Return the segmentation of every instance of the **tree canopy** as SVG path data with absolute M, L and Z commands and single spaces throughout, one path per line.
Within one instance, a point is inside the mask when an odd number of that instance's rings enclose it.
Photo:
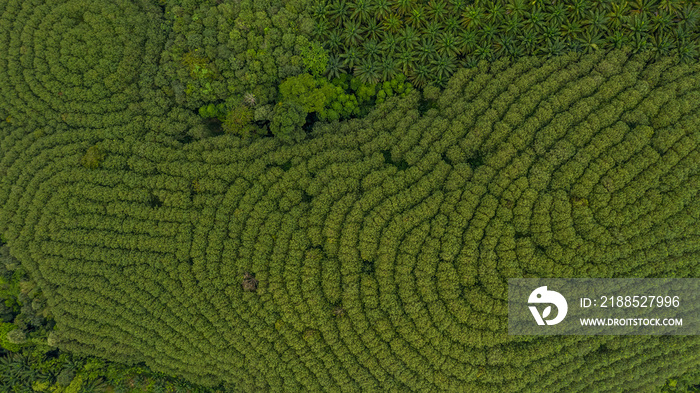
M 700 64 L 678 65 L 672 58 L 652 63 L 650 54 L 611 53 L 575 54 L 549 59 L 529 57 L 514 61 L 479 62 L 476 68 L 458 70 L 442 92 L 430 89 L 388 98 L 365 118 L 315 125 L 308 138 L 290 146 L 273 137 L 246 142 L 230 133 L 185 144 L 174 139 L 150 140 L 118 137 L 108 128 L 22 129 L 3 139 L 0 169 L 0 234 L 46 295 L 58 328 L 51 340 L 62 349 L 134 363 L 143 362 L 154 370 L 181 375 L 209 387 L 225 380 L 243 391 L 337 390 L 360 391 L 588 392 L 647 391 L 668 378 L 699 366 L 696 336 L 576 336 L 520 337 L 507 335 L 507 277 L 692 277 L 700 275 L 700 100 Z M 684 360 L 659 366 L 660 356 Z M 287 102 L 301 117 L 304 103 Z

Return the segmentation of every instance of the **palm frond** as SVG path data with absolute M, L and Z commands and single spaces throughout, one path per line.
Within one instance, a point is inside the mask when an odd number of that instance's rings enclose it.
M 431 61 L 431 67 L 437 77 L 447 79 L 454 74 L 456 68 L 456 64 L 452 56 L 444 55 L 440 55 L 435 59 Z
M 410 14 L 414 4 L 414 0 L 394 0 L 392 6 L 393 10 L 400 16 L 404 16 Z
M 425 12 L 425 10 L 422 5 L 419 4 L 414 6 L 407 18 L 407 24 L 417 29 L 422 29 L 427 22 L 427 18 Z
M 381 52 L 378 41 L 374 39 L 371 39 L 364 42 L 362 46 L 364 56 L 362 57 L 367 57 L 373 60 L 378 60 L 379 56 Z
M 430 57 L 437 55 L 437 50 L 435 42 L 431 39 L 427 37 L 422 37 L 421 44 L 418 49 L 420 62 L 424 62 L 429 61 Z
M 389 0 L 374 0 L 372 6 L 372 11 L 375 19 L 381 20 L 388 17 L 392 13 L 391 4 Z
M 420 37 L 417 30 L 411 26 L 406 26 L 399 32 L 399 43 L 405 47 L 405 48 L 409 48 L 413 47 L 416 43 L 420 42 Z
M 340 55 L 340 59 L 342 60 L 344 67 L 351 70 L 359 63 L 360 59 L 359 51 L 356 47 L 352 46 L 347 48 L 345 52 Z
M 437 46 L 438 53 L 442 55 L 445 54 L 449 56 L 456 56 L 459 52 L 458 40 L 453 33 L 445 32 L 439 36 Z
M 343 38 L 341 34 L 338 30 L 333 30 L 328 34 L 328 38 L 326 42 L 326 46 L 330 52 L 338 51 L 340 49 L 343 44 Z
M 325 41 L 330 34 L 331 28 L 331 23 L 324 19 L 321 19 L 316 22 L 312 32 L 314 39 L 321 41 Z
M 375 19 L 371 19 L 366 25 L 365 31 L 365 35 L 367 39 L 379 39 L 382 37 L 380 37 L 382 33 L 381 25 Z
M 398 35 L 390 32 L 384 32 L 379 42 L 379 46 L 381 51 L 385 53 L 394 53 L 397 49 L 399 42 Z
M 343 31 L 343 41 L 346 46 L 356 46 L 362 44 L 364 31 L 362 28 L 360 23 L 355 21 L 349 21 L 345 23 L 345 28 Z
M 424 64 L 421 64 L 412 71 L 409 75 L 409 80 L 418 88 L 423 88 L 429 83 L 430 79 L 430 70 L 428 66 Z
M 483 24 L 485 20 L 485 14 L 484 10 L 480 7 L 472 4 L 472 5 L 467 6 L 462 14 L 461 24 L 465 28 L 472 26 L 477 28 Z
M 430 0 L 428 3 L 426 13 L 427 17 L 433 21 L 438 23 L 442 23 L 446 18 L 448 14 L 448 8 L 446 3 L 442 0 Z
M 442 24 L 434 21 L 430 21 L 424 30 L 423 35 L 433 40 L 437 40 L 438 37 L 442 31 Z
M 356 0 L 350 3 L 349 6 L 350 16 L 351 20 L 359 22 L 364 23 L 368 22 L 371 16 L 371 10 L 370 0 Z
M 330 54 L 329 59 L 327 65 L 326 74 L 328 79 L 331 80 L 340 76 L 341 73 L 343 73 L 343 62 L 337 54 Z
M 384 29 L 389 32 L 393 33 L 397 33 L 401 29 L 403 22 L 401 18 L 396 14 L 392 14 L 384 19 L 383 24 Z
M 414 68 L 416 64 L 417 58 L 413 50 L 405 49 L 407 48 L 402 48 L 397 54 L 397 63 L 400 68 L 404 74 L 409 74 Z
M 355 67 L 354 72 L 355 76 L 357 76 L 363 84 L 367 84 L 369 85 L 376 84 L 379 80 L 380 77 L 378 65 L 372 60 L 368 58 L 363 58 L 358 66 Z
M 527 6 L 525 0 L 509 0 L 505 7 L 507 16 L 508 15 L 520 17 L 524 17 L 527 11 Z
M 333 21 L 342 23 L 345 19 L 349 11 L 349 4 L 347 0 L 338 0 L 332 4 L 327 10 L 327 14 Z
M 399 72 L 397 61 L 391 56 L 386 56 L 379 62 L 379 73 L 381 77 L 381 81 L 387 81 L 393 79 Z

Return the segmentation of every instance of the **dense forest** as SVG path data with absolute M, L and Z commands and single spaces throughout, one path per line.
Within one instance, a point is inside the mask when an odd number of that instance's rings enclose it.
M 694 336 L 517 336 L 508 334 L 508 277 L 700 277 L 700 2 L 680 0 L 260 0 L 0 0 L 0 298 L 0 391 L 71 393 L 108 392 L 277 392 L 300 391 L 397 392 L 700 392 L 700 339 Z

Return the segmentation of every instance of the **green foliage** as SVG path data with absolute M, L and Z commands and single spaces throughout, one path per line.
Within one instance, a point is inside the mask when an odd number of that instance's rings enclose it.
M 300 54 L 306 71 L 311 73 L 315 78 L 325 73 L 328 64 L 329 58 L 328 52 L 317 42 L 310 42 L 307 47 L 303 47 Z
M 696 393 L 700 392 L 700 371 L 691 371 L 679 377 L 669 378 L 659 392 L 660 393 Z
M 75 370 L 67 368 L 66 368 L 57 376 L 56 381 L 59 386 L 64 387 L 68 387 L 72 382 L 75 377 Z
M 200 107 L 198 112 L 201 117 L 206 118 L 217 118 L 221 121 L 225 120 L 227 114 L 226 105 L 225 103 L 215 104 L 210 104 Z
M 627 45 L 636 52 L 652 51 L 657 59 L 663 56 L 677 56 L 687 64 L 698 60 L 700 37 L 683 32 L 696 29 L 700 12 L 698 2 L 674 1 L 629 3 L 576 1 L 571 4 L 539 1 L 498 1 L 476 2 L 431 0 L 422 2 L 410 0 L 395 0 L 388 10 L 388 4 L 374 6 L 378 11 L 371 16 L 364 11 L 369 2 L 359 1 L 332 0 L 312 13 L 317 25 L 314 36 L 326 44 L 330 56 L 347 59 L 342 69 L 369 84 L 391 80 L 392 63 L 398 60 L 403 71 L 417 88 L 429 84 L 444 88 L 447 80 L 460 67 L 472 67 L 475 59 L 494 60 L 502 58 L 517 58 L 530 55 L 553 56 L 570 52 L 583 53 L 604 52 Z M 381 54 L 376 53 L 375 40 L 387 42 L 396 39 L 396 44 L 385 47 Z M 420 61 L 408 61 L 413 56 L 419 57 Z M 380 72 L 381 64 L 390 72 Z
M 89 147 L 81 159 L 81 164 L 85 167 L 91 169 L 95 169 L 99 167 L 101 162 L 105 159 L 105 154 L 97 145 Z
M 173 132 L 172 119 L 166 115 L 174 103 L 162 89 L 166 85 L 158 76 L 157 66 L 166 37 L 160 29 L 162 10 L 155 2 L 122 0 L 62 0 L 54 7 L 44 7 L 37 3 L 32 5 L 33 12 L 27 12 L 24 2 L 6 1 L 0 7 L 2 21 L 0 31 L 0 82 L 0 105 L 3 123 L 14 129 L 34 130 L 37 124 L 44 126 L 51 124 L 52 132 L 58 132 L 67 127 L 102 128 L 115 127 L 112 131 L 122 136 L 142 136 L 148 132 Z M 21 26 L 33 26 L 25 31 Z
M 284 101 L 279 103 L 275 108 L 273 118 L 270 127 L 273 134 L 281 140 L 287 142 L 298 142 L 304 138 L 305 133 L 302 127 L 305 124 L 307 113 L 301 105 L 294 101 Z
M 9 333 L 17 330 L 17 326 L 11 323 L 4 322 L 0 322 L 0 346 L 5 349 L 12 352 L 17 352 L 21 349 L 19 344 L 12 341 L 8 336 Z
M 251 124 L 254 119 L 254 111 L 250 108 L 242 104 L 238 104 L 229 110 L 222 125 L 225 132 L 228 133 L 238 135 L 244 137 L 248 137 L 255 131 L 255 127 Z
M 350 118 L 354 116 L 364 116 L 376 105 L 397 94 L 403 96 L 412 91 L 412 85 L 405 82 L 405 76 L 401 75 L 390 81 L 380 84 L 368 85 L 364 84 L 357 78 L 352 78 L 346 73 L 330 82 L 323 78 L 315 78 L 309 74 L 303 74 L 285 79 L 279 89 L 281 101 L 296 102 L 306 113 L 315 113 L 320 121 L 332 121 Z
M 334 86 L 323 78 L 315 78 L 311 75 L 307 73 L 288 78 L 280 84 L 279 89 L 280 101 L 292 101 L 300 105 L 303 111 L 307 113 L 314 112 L 319 112 L 323 110 L 327 107 L 329 102 L 337 97 L 343 91 Z
M 22 344 L 26 343 L 27 339 L 26 334 L 25 332 L 18 328 L 7 333 L 7 341 L 8 341 L 12 344 Z
M 211 69 L 211 66 L 209 60 L 206 56 L 198 56 L 199 49 L 194 49 L 196 50 L 185 53 L 182 57 L 182 62 L 184 66 L 188 69 L 192 78 L 197 79 L 214 79 L 214 73 Z
M 213 1 L 203 1 L 167 2 L 165 16 L 172 24 L 172 33 L 167 40 L 162 60 L 162 70 L 172 89 L 167 90 L 176 101 L 193 110 L 211 102 L 222 101 L 230 102 L 236 97 L 242 97 L 247 91 L 255 94 L 259 106 L 275 104 L 278 84 L 284 79 L 302 73 L 307 69 L 312 72 L 325 72 L 327 57 L 320 45 L 312 42 L 313 23 L 309 13 L 311 1 L 298 1 L 290 2 L 278 0 L 260 2 L 248 1 L 218 3 Z M 271 121 L 271 111 L 267 118 L 262 120 Z
M 547 59 L 532 57 L 515 61 L 479 62 L 474 69 L 460 69 L 443 89 L 431 88 L 397 97 L 400 82 L 372 86 L 343 78 L 331 84 L 335 92 L 362 96 L 364 104 L 394 94 L 361 119 L 318 124 L 308 131 L 309 109 L 331 106 L 295 100 L 290 90 L 274 108 L 270 126 L 276 137 L 250 141 L 226 135 L 185 144 L 173 140 L 108 138 L 108 129 L 72 129 L 56 134 L 31 133 L 1 140 L 0 231 L 36 283 L 19 285 L 21 296 L 45 290 L 58 326 L 50 337 L 60 350 L 119 361 L 147 373 L 145 366 L 214 388 L 227 381 L 226 391 L 473 391 L 508 393 L 548 390 L 572 392 L 650 390 L 700 365 L 695 353 L 698 337 L 647 336 L 535 337 L 522 342 L 507 334 L 507 278 L 519 277 L 699 276 L 700 232 L 698 161 L 700 154 L 700 65 L 677 65 L 671 58 L 655 63 L 650 56 L 616 51 Z M 103 365 L 69 361 L 48 350 L 55 362 L 32 370 L 20 359 L 8 363 L 35 379 L 61 375 L 64 387 L 99 376 Z M 96 171 L 74 164 L 96 143 L 107 157 Z M 323 86 L 311 76 L 295 79 L 309 96 Z M 133 392 L 137 381 L 124 379 L 114 387 Z M 679 361 L 656 367 L 670 353 Z M 420 114 L 424 100 L 433 107 Z M 548 383 L 543 386 L 541 370 L 546 370 Z M 32 357 L 39 365 L 41 349 Z
M 43 382 L 38 381 L 34 381 L 32 384 L 32 390 L 36 391 L 41 392 L 47 391 L 49 389 L 50 383 L 49 381 L 41 381 Z

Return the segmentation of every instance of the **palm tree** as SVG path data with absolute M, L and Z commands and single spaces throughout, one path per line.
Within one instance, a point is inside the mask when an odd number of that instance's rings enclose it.
M 520 17 L 516 15 L 510 15 L 505 17 L 505 22 L 504 20 L 503 28 L 504 32 L 514 32 L 521 31 L 522 29 L 523 23 Z
M 351 18 L 353 21 L 357 21 L 361 23 L 365 23 L 370 20 L 371 12 L 370 0 L 356 0 L 349 4 L 349 9 L 351 13 Z
M 475 55 L 470 55 L 463 58 L 465 59 L 460 60 L 459 65 L 462 68 L 473 68 L 477 66 L 479 61 L 479 58 Z
M 325 18 L 323 19 L 317 20 L 312 33 L 314 38 L 319 41 L 325 41 L 328 37 L 330 33 L 330 24 Z
M 563 36 L 571 40 L 577 39 L 579 35 L 584 31 L 578 22 L 572 22 L 566 21 L 562 26 L 562 30 Z
M 413 7 L 414 1 L 415 0 L 394 0 L 392 8 L 393 8 L 396 13 L 400 16 L 404 16 L 410 14 L 411 11 Z
M 553 23 L 560 24 L 566 20 L 567 16 L 566 6 L 562 3 L 558 3 L 554 5 L 547 7 L 547 11 L 548 17 L 547 21 L 551 24 Z
M 382 52 L 387 53 L 393 53 L 397 50 L 398 42 L 398 36 L 390 32 L 384 32 L 379 42 L 379 47 Z
M 456 66 L 453 56 L 441 55 L 431 61 L 431 70 L 435 76 L 445 79 L 447 79 L 455 72 Z
M 497 57 L 502 57 L 510 55 L 511 49 L 515 44 L 515 38 L 514 33 L 507 33 L 498 36 L 495 41 L 496 50 L 494 52 Z
M 667 35 L 662 33 L 663 34 L 657 34 L 652 37 L 653 50 L 655 53 L 655 58 L 657 59 L 661 56 L 671 56 L 671 50 L 673 46 L 671 39 Z
M 657 0 L 632 0 L 631 5 L 633 8 L 633 12 L 637 14 L 651 14 L 651 12 L 656 6 Z M 579 0 L 577 1 L 583 1 Z
M 568 14 L 573 16 L 576 21 L 580 20 L 585 17 L 587 12 L 590 7 L 590 3 L 586 0 L 573 0 L 572 4 L 569 5 L 569 9 Z
M 601 33 L 597 32 L 593 33 L 594 29 L 589 25 L 589 27 L 585 28 L 581 38 L 578 39 L 582 44 L 584 48 L 583 49 L 585 53 L 591 53 L 592 51 L 596 51 L 603 48 L 605 42 L 602 38 Z
M 429 38 L 433 40 L 437 39 L 442 30 L 442 24 L 434 21 L 430 21 L 424 30 L 423 34 Z
M 412 9 L 407 19 L 407 24 L 417 29 L 422 29 L 427 22 L 426 17 L 425 10 L 422 5 L 418 4 Z
M 345 0 L 339 0 L 331 5 L 327 11 L 327 15 L 337 24 L 342 24 L 346 17 L 349 11 L 349 3 Z
M 671 14 L 681 9 L 684 2 L 683 0 L 660 0 L 659 6 L 659 10 L 664 11 L 670 14 Z
M 344 67 L 351 70 L 359 63 L 360 58 L 359 51 L 357 47 L 352 46 L 347 48 L 345 52 L 339 56 L 343 62 Z
M 379 39 L 382 32 L 382 30 L 380 24 L 375 19 L 371 19 L 366 25 L 365 34 L 367 39 Z
M 516 39 L 514 39 L 512 44 L 508 48 L 507 46 L 506 54 L 512 59 L 520 58 L 521 57 L 525 56 L 525 51 L 523 45 Z
M 464 9 L 467 3 L 467 0 L 448 0 L 448 2 L 450 10 L 449 14 L 453 14 L 457 15 L 461 13 Z
M 342 36 L 338 31 L 336 28 L 329 33 L 326 43 L 327 46 L 329 51 L 334 52 L 338 51 L 341 48 L 343 40 Z
M 439 35 L 438 41 L 437 48 L 439 54 L 445 54 L 449 56 L 455 56 L 459 53 L 458 41 L 454 34 L 447 32 L 445 32 Z
M 474 29 L 467 29 L 459 36 L 457 44 L 460 48 L 460 53 L 465 54 L 471 53 L 476 47 L 478 39 L 477 35 L 477 31 Z
M 697 45 L 693 42 L 689 42 L 685 40 L 681 40 L 678 49 L 678 53 L 681 61 L 685 64 L 689 64 L 695 61 L 694 59 L 697 58 L 698 53 L 697 49 Z
M 494 39 L 499 33 L 500 24 L 498 24 L 495 22 L 490 22 L 486 24 L 481 29 L 477 34 L 483 40 L 493 41 Z
M 535 10 L 526 16 L 524 27 L 525 32 L 531 30 L 537 32 L 541 32 L 546 25 L 544 18 L 545 18 L 545 14 L 539 10 Z
M 501 23 L 505 14 L 505 9 L 500 0 L 487 0 L 485 4 L 484 3 L 484 7 L 486 14 L 486 21 L 489 22 Z
M 403 23 L 401 18 L 396 14 L 392 14 L 390 15 L 384 19 L 383 26 L 386 31 L 393 33 L 397 33 L 401 28 Z
M 484 10 L 480 7 L 476 5 L 468 5 L 462 14 L 462 25 L 465 29 L 471 26 L 477 27 L 481 26 L 484 22 L 485 18 Z
M 659 14 L 657 13 L 651 17 L 651 32 L 662 32 L 666 33 L 670 32 L 670 28 L 672 24 L 672 19 L 671 15 L 667 13 L 663 13 Z
M 447 17 L 448 13 L 448 8 L 446 4 L 443 0 L 430 0 L 428 3 L 428 7 L 426 13 L 428 17 L 432 19 L 432 21 L 439 22 L 443 22 L 446 17 Z
M 101 377 L 97 379 L 92 379 L 84 381 L 81 390 L 82 393 L 100 393 L 105 392 L 108 386 Z
M 392 12 L 391 5 L 389 0 L 374 0 L 372 10 L 374 18 L 378 20 L 381 20 L 388 17 Z
M 327 5 L 325 1 L 320 1 L 313 5 L 312 10 L 312 14 L 315 20 L 325 19 L 326 15 L 327 15 L 331 8 Z
M 537 36 L 534 31 L 530 30 L 531 31 L 525 31 L 525 33 L 517 36 L 525 50 L 528 55 L 534 55 L 538 46 L 539 42 L 537 40 Z
M 450 14 L 450 15 L 444 23 L 445 29 L 445 31 L 451 32 L 456 34 L 460 26 L 458 15 L 457 13 L 453 13 L 455 14 Z
M 394 78 L 398 73 L 398 65 L 395 59 L 391 56 L 383 56 L 379 63 L 379 72 L 382 81 L 388 81 Z
M 430 80 L 430 76 L 431 72 L 428 66 L 424 64 L 421 64 L 409 74 L 409 80 L 418 88 L 422 88 L 427 85 Z
M 354 70 L 354 74 L 358 77 L 363 84 L 371 85 L 376 84 L 379 80 L 380 75 L 378 67 L 376 63 L 372 60 L 368 58 L 361 59 L 360 65 L 356 66 Z
M 566 49 L 566 46 L 559 36 L 554 39 L 548 41 L 548 45 L 544 49 L 544 53 L 549 56 L 547 57 L 558 56 L 564 53 Z
M 551 42 L 555 39 L 559 39 L 560 33 L 559 26 L 550 23 L 544 30 L 542 36 L 546 41 Z
M 345 23 L 345 27 L 343 35 L 343 41 L 347 47 L 359 45 L 363 40 L 363 35 L 364 31 L 361 27 L 361 23 L 353 21 L 349 21 Z
M 401 48 L 397 55 L 397 63 L 400 68 L 404 74 L 410 74 L 414 68 L 416 63 L 417 58 L 413 49 Z
M 399 43 L 406 48 L 410 48 L 417 44 L 421 40 L 417 30 L 411 26 L 405 26 L 401 31 L 399 35 Z
M 381 51 L 378 43 L 376 39 L 371 39 L 364 42 L 363 46 L 363 50 L 364 56 L 362 57 L 367 57 L 373 60 L 378 60 L 379 55 Z
M 343 63 L 340 58 L 337 54 L 330 54 L 328 60 L 326 73 L 329 80 L 339 77 L 343 70 Z
M 527 8 L 525 0 L 509 0 L 505 7 L 506 9 L 506 14 L 513 16 L 524 17 L 526 13 Z
M 433 56 L 437 55 L 437 51 L 436 47 L 435 42 L 427 37 L 422 37 L 421 44 L 418 50 L 419 54 L 419 58 L 421 62 L 427 62 Z
M 493 54 L 493 48 L 489 45 L 477 45 L 477 46 L 474 52 L 474 55 L 480 59 L 490 61 L 492 61 L 494 57 Z
M 627 9 L 628 3 L 625 1 L 618 3 L 614 2 L 610 3 L 611 11 L 607 15 L 610 21 L 609 24 L 611 28 L 616 30 L 620 28 L 622 23 L 623 19 L 627 13 Z
M 603 34 L 607 32 L 607 28 L 608 18 L 605 14 L 605 12 L 597 8 L 585 13 L 585 17 L 581 24 L 584 26 L 591 26 Z

